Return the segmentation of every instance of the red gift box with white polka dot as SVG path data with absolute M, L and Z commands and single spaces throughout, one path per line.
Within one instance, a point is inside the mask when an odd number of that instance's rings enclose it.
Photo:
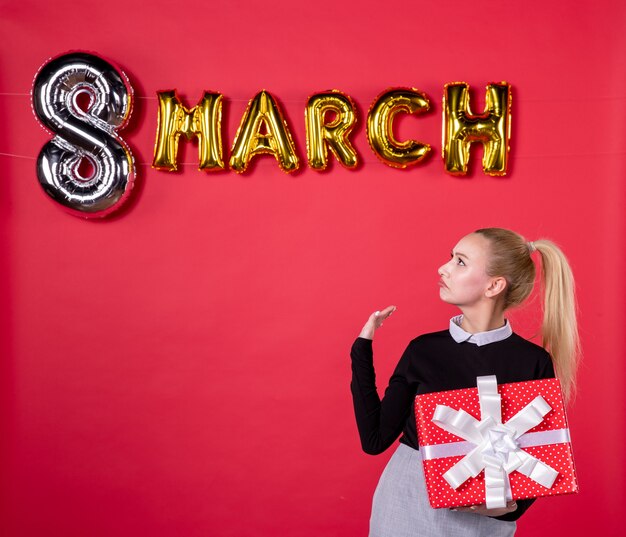
M 574 493 L 578 491 L 571 442 L 534 446 L 521 448 L 557 471 L 558 475 L 551 488 L 547 488 L 516 471 L 509 474 L 512 498 L 519 499 Z M 559 380 L 554 378 L 541 380 L 498 385 L 498 392 L 501 396 L 502 406 L 502 423 L 504 424 L 533 400 L 536 396 L 541 395 L 552 408 L 540 423 L 526 433 L 564 429 L 569 432 Z M 462 409 L 477 419 L 481 419 L 480 407 L 477 388 L 419 394 L 415 401 L 415 411 L 420 449 L 424 446 L 433 446 L 465 441 L 463 439 L 441 428 L 432 421 L 436 405 L 445 405 L 456 410 Z M 470 478 L 455 490 L 442 476 L 464 457 L 460 455 L 423 460 L 423 464 L 430 504 L 434 508 L 445 508 L 485 504 L 485 487 L 484 470 L 475 478 Z

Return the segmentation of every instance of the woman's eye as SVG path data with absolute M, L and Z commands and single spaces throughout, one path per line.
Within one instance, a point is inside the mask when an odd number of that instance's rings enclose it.
M 457 258 L 458 260 L 458 264 L 460 264 L 464 266 L 465 266 L 465 264 L 461 258 Z

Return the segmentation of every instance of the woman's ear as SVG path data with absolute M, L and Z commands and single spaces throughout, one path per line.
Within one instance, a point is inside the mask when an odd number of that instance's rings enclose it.
M 491 281 L 485 293 L 487 297 L 495 297 L 501 293 L 506 289 L 507 283 L 505 277 L 494 277 Z

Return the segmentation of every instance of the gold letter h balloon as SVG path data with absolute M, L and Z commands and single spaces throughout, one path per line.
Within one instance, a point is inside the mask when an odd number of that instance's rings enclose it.
M 507 170 L 508 144 L 510 137 L 510 114 L 511 96 L 510 85 L 505 83 L 488 85 L 487 90 L 485 111 L 480 115 L 472 115 L 469 105 L 469 86 L 464 83 L 451 83 L 444 86 L 443 154 L 446 170 L 452 174 L 463 175 L 467 173 L 471 143 L 478 141 L 483 143 L 484 148 L 482 165 L 484 172 L 491 175 L 505 175 Z

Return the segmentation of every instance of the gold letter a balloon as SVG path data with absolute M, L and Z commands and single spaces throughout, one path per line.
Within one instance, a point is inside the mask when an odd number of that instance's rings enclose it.
M 295 171 L 299 166 L 299 160 L 296 154 L 294 144 L 286 123 L 276 102 L 268 92 L 261 91 L 250 101 L 234 140 L 230 161 L 230 167 L 239 173 L 244 172 L 253 157 L 260 154 L 273 154 L 283 171 L 288 172 Z

